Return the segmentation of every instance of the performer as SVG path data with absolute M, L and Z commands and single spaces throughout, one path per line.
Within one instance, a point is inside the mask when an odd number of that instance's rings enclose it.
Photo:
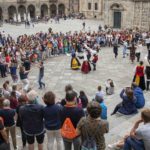
M 136 67 L 135 75 L 133 81 L 136 82 L 137 85 L 143 90 L 145 90 L 145 83 L 144 70 L 143 61 L 140 61 L 140 64 L 137 66 Z
M 45 89 L 45 83 L 42 82 L 42 80 L 44 76 L 44 64 L 42 60 L 41 63 L 40 61 L 38 68 L 39 66 L 39 76 L 38 81 L 39 85 L 39 89 L 42 89 L 43 86 Z
M 81 71 L 86 74 L 90 72 L 91 71 L 91 67 L 89 62 L 87 58 L 87 54 L 85 53 L 84 53 L 84 60 L 82 64 Z
M 72 56 L 71 63 L 71 67 L 73 70 L 77 70 L 80 69 L 81 64 L 80 63 L 78 59 L 77 58 L 75 53 L 73 53 Z
M 135 48 L 134 44 L 133 42 L 131 47 L 129 47 L 130 53 L 130 58 L 132 62 L 133 63 L 135 59 L 135 55 L 136 47 Z
M 96 71 L 96 64 L 98 60 L 98 56 L 99 55 L 95 54 L 94 53 L 92 63 L 93 67 L 93 71 Z

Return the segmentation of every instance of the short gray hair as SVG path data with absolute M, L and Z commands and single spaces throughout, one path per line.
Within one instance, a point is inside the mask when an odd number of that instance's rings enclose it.
M 3 102 L 3 106 L 5 107 L 9 107 L 10 105 L 10 101 L 7 99 L 6 98 Z
M 37 98 L 38 94 L 35 90 L 31 90 L 27 95 L 28 101 L 31 102 L 32 102 Z

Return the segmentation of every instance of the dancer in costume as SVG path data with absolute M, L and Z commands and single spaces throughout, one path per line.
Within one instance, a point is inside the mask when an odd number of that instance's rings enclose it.
M 140 63 L 136 68 L 135 75 L 133 81 L 136 82 L 137 85 L 143 90 L 145 90 L 145 81 L 144 72 L 144 68 L 143 61 L 140 61 Z
M 73 53 L 72 56 L 71 63 L 71 67 L 73 70 L 77 70 L 80 69 L 81 64 L 80 63 L 78 59 L 77 58 L 75 53 Z
M 91 71 L 91 67 L 89 62 L 87 58 L 87 54 L 88 53 L 84 52 L 84 60 L 82 64 L 81 71 L 86 74 L 90 72 Z

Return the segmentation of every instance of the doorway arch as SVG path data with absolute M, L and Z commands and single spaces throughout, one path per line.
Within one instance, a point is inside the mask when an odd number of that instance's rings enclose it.
M 35 19 L 36 15 L 35 17 L 35 6 L 33 5 L 29 5 L 28 8 L 28 12 L 30 15 L 31 19 Z
M 57 6 L 55 4 L 51 4 L 50 7 L 50 15 L 51 17 L 55 17 L 57 14 Z
M 10 20 L 14 20 L 14 18 L 13 18 L 16 13 L 17 16 L 17 10 L 15 6 L 9 6 L 8 9 L 8 19 Z
M 46 4 L 42 4 L 44 5 L 41 5 L 41 16 L 42 18 L 48 16 L 48 6 Z
M 63 4 L 59 4 L 58 7 L 58 14 L 61 16 L 65 14 L 65 5 Z
M 19 15 L 20 13 L 21 21 L 25 21 L 26 20 L 25 16 L 26 14 L 26 10 L 25 6 L 21 5 L 18 7 L 18 13 Z

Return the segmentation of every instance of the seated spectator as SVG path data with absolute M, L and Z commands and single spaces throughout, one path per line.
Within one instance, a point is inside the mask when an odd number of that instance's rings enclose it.
M 134 95 L 135 96 L 137 100 L 135 104 L 138 109 L 143 108 L 145 104 L 145 100 L 144 96 L 143 91 L 140 87 L 138 87 L 136 83 L 132 83 L 132 87 Z
M 21 106 L 24 106 L 27 102 L 27 97 L 25 95 L 21 95 L 18 100 L 18 105 L 16 109 L 17 116 L 16 119 L 17 117 L 16 126 L 20 128 L 22 141 L 22 147 L 25 148 L 26 147 L 26 143 L 27 139 L 26 141 L 26 135 L 23 131 L 22 120 L 21 122 L 20 114 L 20 110 Z
M 63 107 L 61 115 L 61 121 L 63 125 L 67 118 L 69 118 L 70 119 L 72 124 L 74 128 L 76 128 L 79 121 L 84 115 L 84 113 L 82 109 L 83 108 L 78 108 L 76 105 L 76 101 L 77 97 L 76 96 L 76 92 L 72 91 L 68 91 L 66 94 L 66 105 Z M 72 139 L 68 139 L 64 137 L 63 136 L 64 145 L 64 149 L 67 150 L 72 150 L 72 143 L 74 147 L 74 150 L 80 150 L 80 138 L 78 137 L 76 137 Z
M 10 106 L 11 109 L 16 109 L 18 105 L 18 101 L 16 97 L 16 92 L 12 91 L 10 97 L 9 96 Z
M 81 137 L 82 143 L 90 137 L 93 137 L 95 140 L 97 148 L 97 150 L 105 150 L 105 139 L 104 134 L 107 133 L 108 133 L 108 122 L 100 119 L 101 112 L 101 108 L 98 102 L 93 101 L 89 103 L 87 107 L 88 115 L 89 113 L 88 117 L 83 117 L 79 122 L 77 126 L 77 133 L 82 136 Z
M 49 150 L 53 150 L 54 148 L 54 140 L 56 139 L 57 146 L 57 150 L 61 150 L 62 148 L 62 140 L 60 131 L 61 125 L 61 106 L 60 106 L 56 104 L 55 103 L 55 94 L 52 92 L 50 91 L 46 93 L 45 94 L 43 98 L 44 102 L 46 105 L 46 106 L 43 111 L 44 111 L 44 121 L 47 135 L 48 139 L 47 148 Z
M 82 107 L 83 109 L 87 107 L 88 101 L 88 99 L 84 91 L 80 91 L 79 99 L 81 99 Z
M 124 88 L 120 94 L 121 99 L 122 97 L 122 102 L 117 105 L 114 110 L 112 114 L 111 115 L 117 114 L 115 113 L 118 112 L 125 115 L 129 115 L 134 114 L 138 112 L 135 104 L 136 102 L 136 98 L 134 97 L 133 90 L 129 87 L 128 86 L 125 90 Z
M 3 109 L 0 109 L 0 118 L 1 116 L 4 120 L 4 125 L 6 129 L 7 136 L 9 137 L 9 131 L 10 133 L 11 136 L 14 149 L 17 149 L 16 134 L 15 119 L 14 120 L 15 116 L 15 110 L 11 109 L 10 106 L 10 101 L 6 99 L 3 101 Z
M 123 139 L 114 144 L 112 144 L 107 146 L 111 149 L 117 149 L 130 150 L 134 149 L 135 150 L 150 150 L 150 109 L 146 109 L 142 111 L 141 115 L 141 119 L 137 120 L 137 122 L 136 122 L 131 130 L 130 134 L 126 135 Z
M 3 118 L 1 116 L 0 118 L 0 150 L 10 150 L 9 139 L 9 137 L 8 137 L 5 129 L 4 126 Z
M 96 101 L 100 104 L 101 108 L 101 117 L 100 115 L 101 119 L 107 120 L 107 107 L 104 102 L 103 98 L 99 96 L 97 96 L 95 97 L 95 101 Z
M 20 115 L 22 123 L 23 131 L 26 134 L 29 150 L 34 150 L 34 146 L 35 138 L 36 138 L 38 144 L 38 148 L 39 150 L 43 150 L 44 135 L 45 131 L 44 130 L 43 113 L 43 108 L 45 108 L 41 105 L 36 103 L 36 99 L 37 95 L 35 98 L 35 91 L 29 91 L 31 92 L 27 94 L 28 100 L 28 104 L 21 107 L 20 110 Z
M 104 92 L 102 91 L 102 87 L 100 86 L 99 85 L 97 89 L 99 91 L 96 92 L 96 96 L 100 96 L 100 97 L 104 98 Z
M 107 95 L 111 95 L 114 94 L 114 86 L 115 88 L 113 81 L 114 80 L 108 79 L 105 84 L 106 86 L 106 93 Z

